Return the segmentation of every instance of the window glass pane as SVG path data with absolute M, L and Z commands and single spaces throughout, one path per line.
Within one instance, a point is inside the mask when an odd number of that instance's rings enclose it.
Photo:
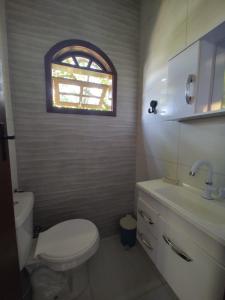
M 99 65 L 94 62 L 92 62 L 90 68 L 93 69 L 98 70 L 102 70 L 102 69 Z
M 54 105 L 58 107 L 64 107 L 78 109 L 96 110 L 103 111 L 112 111 L 112 75 L 107 73 L 101 72 L 97 72 L 93 70 L 81 69 L 70 66 L 64 66 L 57 64 L 52 64 L 53 95 Z M 79 95 L 82 93 L 81 98 Z
M 92 97 L 87 97 L 89 98 L 83 97 L 82 98 L 82 102 L 83 104 L 94 105 L 99 105 L 100 99 Z
M 59 86 L 59 92 L 62 93 L 71 93 L 80 94 L 80 86 L 76 85 L 68 84 L 64 84 L 60 83 Z
M 102 89 L 98 88 L 84 87 L 83 92 L 84 96 L 85 95 L 100 97 L 102 94 Z
M 75 63 L 72 57 L 69 57 L 65 59 L 61 62 L 73 65 L 75 65 Z
M 101 77 L 94 76 L 90 76 L 89 78 L 89 82 L 96 83 L 101 83 L 102 79 Z
M 105 95 L 105 99 L 112 99 L 112 92 L 111 88 L 108 88 Z
M 106 99 L 104 99 L 104 103 L 111 108 L 112 104 L 112 100 Z
M 57 78 L 74 79 L 75 77 L 73 72 L 73 68 L 75 70 L 74 68 L 67 66 L 63 66 L 55 64 L 53 64 L 52 71 L 52 76 Z
M 63 102 L 75 103 L 79 103 L 80 101 L 80 97 L 78 96 L 66 94 L 67 95 L 63 94 L 60 94 L 60 101 Z
M 76 56 L 76 59 L 79 65 L 79 66 L 83 67 L 87 67 L 89 62 L 89 59 L 82 57 Z
M 90 70 L 81 69 L 75 68 L 68 66 L 64 66 L 56 64 L 52 64 L 52 75 L 53 77 L 69 79 L 73 79 L 95 83 L 105 84 L 111 86 L 112 84 L 112 76 L 113 75 L 102 72 L 101 73 Z
M 95 75 L 97 76 L 90 76 L 89 78 L 89 82 L 96 83 L 104 84 L 109 85 L 113 84 L 112 83 L 112 80 L 107 77 L 109 76 L 102 77 L 104 76 L 99 76 Z
M 84 82 L 88 81 L 88 76 L 87 75 L 77 74 L 75 76 L 77 80 L 82 81 L 86 81 Z

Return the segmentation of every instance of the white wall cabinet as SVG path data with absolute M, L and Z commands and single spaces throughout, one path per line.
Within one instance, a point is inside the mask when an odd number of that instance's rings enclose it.
M 189 119 L 207 117 L 218 115 L 225 114 L 225 84 L 224 80 L 225 76 L 225 45 L 224 41 L 225 37 L 225 22 L 223 23 L 174 57 L 168 63 L 167 103 L 162 112 L 167 120 L 180 120 L 180 121 Z
M 215 257 L 217 252 L 214 250 L 218 247 L 218 253 L 225 250 L 218 244 L 209 237 L 209 241 L 198 229 L 194 230 L 192 226 L 168 208 L 160 203 L 142 190 L 138 190 L 137 197 L 137 238 L 145 250 L 160 272 L 177 295 L 180 300 L 198 300 L 202 299 L 207 300 L 222 300 L 225 288 L 225 263 L 221 257 Z
M 200 42 L 196 42 L 169 61 L 168 66 L 168 86 L 167 95 L 168 99 L 165 113 L 167 117 L 171 117 L 176 118 L 181 116 L 185 116 L 192 115 L 195 113 L 196 100 L 197 96 L 197 84 L 199 68 L 199 62 Z M 192 99 L 188 100 L 190 96 Z

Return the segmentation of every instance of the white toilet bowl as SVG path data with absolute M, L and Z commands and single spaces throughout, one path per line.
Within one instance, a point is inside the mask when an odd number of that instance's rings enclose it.
M 86 262 L 97 251 L 99 244 L 99 235 L 97 227 L 93 223 L 88 220 L 80 219 L 73 219 L 57 224 L 39 235 L 35 252 L 35 257 L 41 261 L 51 269 L 55 271 L 64 271 L 64 273 L 67 277 L 71 291 L 71 298 L 75 298 L 80 295 L 83 290 L 88 286 L 88 275 Z
M 99 244 L 99 235 L 97 227 L 93 223 L 88 220 L 80 219 L 72 219 L 58 224 L 43 232 L 39 235 L 35 252 L 35 257 L 45 262 L 52 270 L 59 271 L 64 271 L 72 269 L 80 265 L 85 262 L 97 251 Z
M 68 279 L 69 284 L 71 291 L 71 299 L 77 297 L 84 289 L 88 283 L 88 278 L 86 262 L 91 258 L 97 250 L 99 245 L 99 233 L 97 228 L 93 223 L 88 220 L 80 219 L 72 219 L 60 223 L 39 234 L 34 256 L 38 261 L 47 266 L 52 270 L 57 271 L 62 271 Z M 24 193 L 14 194 L 15 212 L 17 235 L 17 241 L 19 252 L 20 269 L 22 269 L 27 261 L 28 255 L 31 250 L 32 230 L 32 218 L 34 198 L 32 193 L 28 193 Z

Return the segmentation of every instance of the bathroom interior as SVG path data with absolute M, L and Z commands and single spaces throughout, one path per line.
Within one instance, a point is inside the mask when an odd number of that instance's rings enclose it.
M 218 0 L 0 0 L 0 225 L 0 300 L 225 300 L 225 0 Z

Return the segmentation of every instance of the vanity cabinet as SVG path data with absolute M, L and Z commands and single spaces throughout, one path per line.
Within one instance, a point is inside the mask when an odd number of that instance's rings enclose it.
M 225 272 L 222 266 L 220 266 L 196 244 L 194 240 L 186 233 L 172 226 L 162 218 L 160 218 L 160 237 L 158 245 L 157 258 L 157 265 L 159 270 L 163 275 L 169 284 L 174 290 L 176 292 L 180 299 L 198 299 L 211 300 L 222 299 L 223 295 L 223 287 L 225 283 Z
M 160 272 L 177 295 L 182 300 L 198 300 L 202 299 L 207 300 L 222 300 L 225 287 L 225 273 L 224 248 L 212 239 L 207 237 L 201 232 L 168 208 L 155 199 L 149 194 L 138 189 L 137 198 L 137 239 Z M 215 254 L 222 252 L 221 256 Z M 217 247 L 221 250 L 214 251 Z

